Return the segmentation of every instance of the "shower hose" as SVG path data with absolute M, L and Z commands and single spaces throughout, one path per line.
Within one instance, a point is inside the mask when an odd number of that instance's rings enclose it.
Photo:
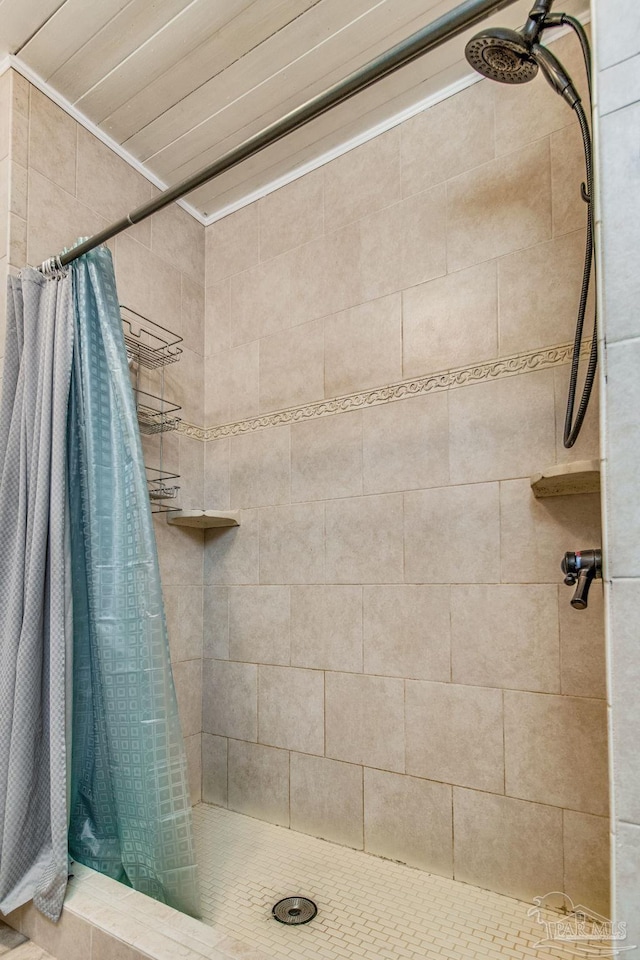
M 586 174 L 586 184 L 583 184 L 582 195 L 587 205 L 587 233 L 583 275 L 574 342 L 563 441 L 565 448 L 571 448 L 579 435 L 587 409 L 596 373 L 598 355 L 597 332 L 597 318 L 594 314 L 594 327 L 591 347 L 583 389 L 577 412 L 574 419 L 578 375 L 584 323 L 593 264 L 594 244 L 593 201 L 594 188 L 592 147 L 591 136 L 585 110 L 578 100 L 573 106 L 580 125 L 584 150 Z M 583 27 L 578 20 L 566 14 L 558 14 L 558 22 L 571 27 L 576 33 L 580 41 L 585 65 L 589 94 L 591 99 L 591 75 L 589 42 Z

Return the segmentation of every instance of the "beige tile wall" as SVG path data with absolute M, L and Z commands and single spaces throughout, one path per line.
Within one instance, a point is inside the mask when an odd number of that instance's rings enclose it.
M 9 247 L 4 259 L 0 248 L 0 281 L 8 266 L 16 271 L 28 263 L 34 265 L 72 243 L 76 237 L 92 233 L 149 199 L 157 189 L 13 70 L 0 77 L 0 205 L 1 209 L 9 163 L 11 174 Z M 171 329 L 184 338 L 183 360 L 165 374 L 165 392 L 183 406 L 184 418 L 199 425 L 203 420 L 204 228 L 177 206 L 110 241 L 121 303 Z M 202 586 L 202 532 L 169 527 L 161 516 L 155 520 L 176 687 L 188 755 L 193 797 L 198 801 L 201 792 Z M 202 507 L 203 498 L 204 444 L 178 434 L 167 434 L 164 446 L 165 467 L 181 474 L 183 507 Z M 146 463 L 159 465 L 158 437 L 144 439 Z M 12 103 L 10 139 L 8 133 L 9 97 Z M 146 379 L 152 389 L 161 386 L 157 380 Z M 0 224 L 7 222 L 0 209 Z
M 204 799 L 320 836 L 524 898 L 563 887 L 595 909 L 608 910 L 606 729 L 601 595 L 596 587 L 585 615 L 572 610 L 558 567 L 565 550 L 600 545 L 599 498 L 595 495 L 534 501 L 528 475 L 559 460 L 598 456 L 596 410 L 590 412 L 583 437 L 568 455 L 561 446 L 567 367 L 562 366 L 208 442 L 205 446 L 205 498 L 208 505 L 241 509 L 241 527 L 205 534 L 204 713 Z M 206 230 L 205 421 L 212 426 L 566 341 L 572 337 L 584 237 L 584 207 L 578 195 L 583 174 L 571 112 L 540 80 L 517 90 L 484 81 Z M 580 54 L 564 39 L 555 50 L 577 74 Z

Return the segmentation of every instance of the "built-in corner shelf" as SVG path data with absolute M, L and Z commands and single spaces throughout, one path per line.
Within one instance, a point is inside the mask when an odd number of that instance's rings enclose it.
M 211 528 L 230 527 L 239 525 L 239 511 L 194 510 L 180 510 L 175 511 L 168 515 L 168 523 L 173 525 L 194 527 L 199 528 Z
M 541 498 L 576 494 L 595 493 L 600 492 L 600 462 L 596 460 L 587 460 L 557 465 L 550 467 L 543 472 L 533 475 L 530 480 L 533 493 L 536 498 Z

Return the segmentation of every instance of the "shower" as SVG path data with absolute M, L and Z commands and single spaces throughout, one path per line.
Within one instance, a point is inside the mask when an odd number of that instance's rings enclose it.
M 468 41 L 465 50 L 466 59 L 474 69 L 485 77 L 502 83 L 517 84 L 532 81 L 540 70 L 549 84 L 575 112 L 581 129 L 585 156 L 586 182 L 582 184 L 582 198 L 587 205 L 587 233 L 582 285 L 578 310 L 563 440 L 565 447 L 571 448 L 578 437 L 588 405 L 597 367 L 597 341 L 595 323 L 590 355 L 582 395 L 575 418 L 574 413 L 579 363 L 594 251 L 593 204 L 593 171 L 591 135 L 585 110 L 572 80 L 556 56 L 539 42 L 543 31 L 551 27 L 567 26 L 574 30 L 580 42 L 584 59 L 588 89 L 591 97 L 591 75 L 589 42 L 583 27 L 577 19 L 564 13 L 550 14 L 553 0 L 536 0 L 523 28 L 519 31 L 497 27 L 490 28 L 478 33 Z

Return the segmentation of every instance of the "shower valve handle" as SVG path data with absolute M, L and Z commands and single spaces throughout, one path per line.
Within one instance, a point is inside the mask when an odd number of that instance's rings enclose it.
M 590 586 L 594 579 L 600 579 L 602 575 L 602 566 L 601 551 L 597 549 L 582 551 L 566 552 L 560 566 L 565 576 L 564 581 L 566 585 L 578 584 L 570 604 L 577 609 L 585 609 L 588 604 L 588 594 Z

